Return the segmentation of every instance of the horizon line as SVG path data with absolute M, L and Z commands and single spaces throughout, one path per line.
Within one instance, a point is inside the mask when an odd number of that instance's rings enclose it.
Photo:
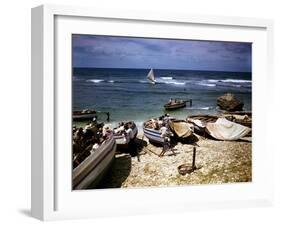
M 224 70 L 226 71 L 220 70 L 207 70 L 191 69 L 181 69 L 165 68 L 135 68 L 119 67 L 121 68 L 111 67 L 113 68 L 107 67 L 76 67 L 74 66 L 71 68 L 76 69 L 74 68 L 89 69 L 127 69 L 144 70 L 148 70 L 152 69 L 157 70 L 168 70 L 189 71 L 201 71 L 218 72 L 224 72 L 245 73 L 252 73 L 252 71 L 230 71 Z

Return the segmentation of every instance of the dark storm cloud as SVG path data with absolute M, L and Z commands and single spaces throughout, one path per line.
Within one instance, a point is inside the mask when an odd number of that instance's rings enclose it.
M 251 53 L 252 51 L 250 43 L 221 42 L 207 41 L 181 40 L 156 39 L 101 36 L 79 35 L 73 35 L 73 62 L 75 67 L 113 67 L 118 68 L 122 67 L 129 68 L 158 68 L 181 69 L 204 70 L 239 71 L 251 71 Z

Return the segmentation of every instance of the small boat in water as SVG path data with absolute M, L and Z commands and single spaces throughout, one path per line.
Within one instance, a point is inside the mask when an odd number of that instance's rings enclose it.
M 152 68 L 147 75 L 147 79 L 149 80 L 151 84 L 155 84 L 156 82 L 153 70 Z
M 186 103 L 189 102 L 191 107 L 192 103 L 192 100 L 191 99 L 189 100 L 185 100 L 171 99 L 168 103 L 164 105 L 165 110 L 173 110 L 186 107 Z
M 96 111 L 91 109 L 85 109 L 81 111 L 73 111 L 72 117 L 74 121 L 78 121 L 89 120 L 94 119 L 92 118 L 96 117 Z
M 114 160 L 114 156 L 116 149 L 116 143 L 114 138 L 112 134 L 108 139 L 103 142 L 100 146 L 85 159 L 75 168 L 73 170 L 72 179 L 72 186 L 74 190 L 92 188 L 96 187 L 111 165 L 112 161 Z
M 127 148 L 129 147 L 129 143 L 130 141 L 135 139 L 138 133 L 138 129 L 135 123 L 133 122 L 125 122 L 127 123 L 121 122 L 123 123 L 119 123 L 119 127 L 114 129 L 114 138 L 116 142 L 117 146 L 117 148 Z M 126 129 L 127 126 L 131 128 L 132 131 L 128 133 L 129 132 L 126 132 L 129 128 Z

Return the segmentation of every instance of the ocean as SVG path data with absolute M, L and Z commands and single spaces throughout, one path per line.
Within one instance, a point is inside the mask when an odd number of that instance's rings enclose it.
M 248 111 L 252 111 L 252 77 L 251 73 L 245 72 L 191 71 L 193 70 L 167 70 L 153 69 L 157 84 L 155 85 L 150 84 L 146 77 L 150 69 L 132 69 L 90 68 L 73 68 L 72 90 L 73 100 L 73 110 L 94 109 L 98 112 L 98 121 L 106 121 L 106 114 L 103 112 L 110 112 L 110 123 L 114 124 L 120 121 L 129 120 L 133 120 L 139 125 L 144 121 L 167 113 L 178 118 L 185 119 L 187 116 L 197 114 L 217 114 L 216 103 L 217 97 L 227 92 L 235 94 L 237 98 L 244 102 L 244 110 Z M 170 98 L 187 99 L 192 99 L 192 107 L 187 103 L 186 108 L 166 112 L 163 106 Z

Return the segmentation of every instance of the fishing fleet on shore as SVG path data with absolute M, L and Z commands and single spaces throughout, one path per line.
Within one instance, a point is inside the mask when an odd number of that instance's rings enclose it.
M 126 150 L 130 152 L 135 143 L 138 134 L 141 129 L 142 141 L 145 136 L 152 145 L 162 146 L 164 151 L 165 146 L 177 143 L 183 141 L 193 143 L 191 136 L 202 136 L 211 139 L 221 141 L 234 141 L 244 139 L 251 142 L 251 132 L 252 116 L 251 112 L 243 112 L 243 104 L 233 95 L 228 93 L 218 97 L 217 102 L 219 109 L 217 115 L 187 115 L 185 119 L 177 119 L 170 112 L 160 116 L 148 119 L 142 123 L 142 128 L 138 128 L 134 121 L 121 121 L 114 129 L 110 123 L 98 122 L 97 117 L 96 110 L 92 109 L 87 109 L 73 112 L 73 121 L 89 121 L 84 127 L 79 127 L 73 126 L 73 148 L 72 161 L 73 171 L 72 176 L 73 180 L 72 185 L 73 189 L 84 189 L 97 187 L 112 164 L 116 151 Z M 172 104 L 187 103 L 184 100 L 171 99 L 168 104 Z M 179 108 L 175 107 L 170 109 L 176 110 Z M 193 100 L 188 100 L 191 104 Z M 167 104 L 163 104 L 165 109 Z

